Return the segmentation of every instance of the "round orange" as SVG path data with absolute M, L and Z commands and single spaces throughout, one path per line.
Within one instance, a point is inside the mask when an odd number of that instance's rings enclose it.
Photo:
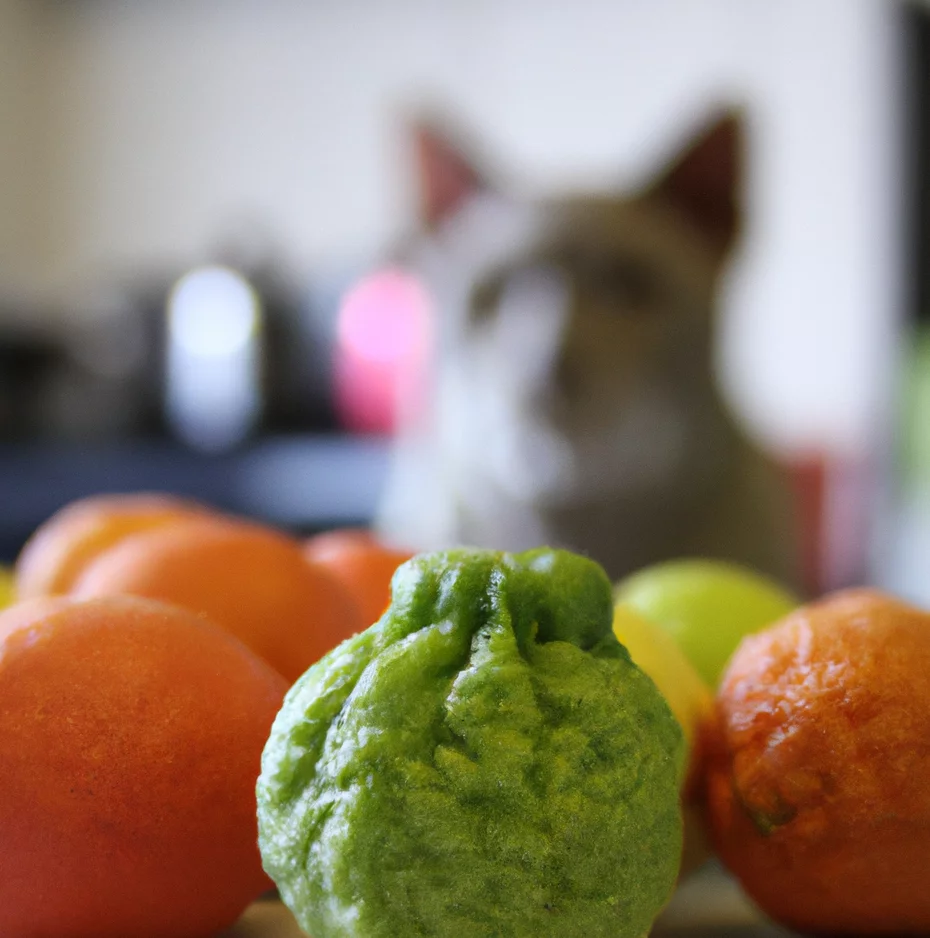
M 53 515 L 38 528 L 20 552 L 15 568 L 17 595 L 23 599 L 68 592 L 87 563 L 99 554 L 132 533 L 155 528 L 192 515 L 206 515 L 210 510 L 195 503 L 161 493 L 137 493 L 93 496 L 70 503 Z
M 843 592 L 798 610 L 771 628 L 742 642 L 726 670 L 717 698 L 717 728 L 707 772 L 708 811 L 714 846 L 757 904 L 774 919 L 808 934 L 930 934 L 930 892 L 925 888 L 930 861 L 930 659 L 930 615 L 873 590 Z
M 309 538 L 304 543 L 304 554 L 312 563 L 328 569 L 354 596 L 361 610 L 366 626 L 378 620 L 389 604 L 391 579 L 398 566 L 413 556 L 415 552 L 390 547 L 382 543 L 370 532 L 364 529 L 343 528 L 322 533 Z
M 129 938 L 198 938 L 228 927 L 268 886 L 258 853 L 255 790 L 262 749 L 288 686 L 282 677 L 230 635 L 184 609 L 123 596 L 78 603 L 59 597 L 21 603 L 0 614 L 0 922 L 0 934 L 14 938 Z
M 308 667 L 343 640 L 365 627 L 356 605 L 339 582 L 326 571 L 306 562 L 299 542 L 273 529 L 247 522 L 186 519 L 172 525 L 131 535 L 94 559 L 83 572 L 74 587 L 73 596 L 84 598 L 120 593 L 137 595 L 171 602 L 203 614 L 238 638 L 290 680 L 296 680 Z

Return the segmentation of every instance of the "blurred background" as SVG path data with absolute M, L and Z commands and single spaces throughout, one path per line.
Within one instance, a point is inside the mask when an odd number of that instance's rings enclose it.
M 726 397 L 755 438 L 791 468 L 807 523 L 808 554 L 822 588 L 867 580 L 930 603 L 930 337 L 923 335 L 930 310 L 929 249 L 930 6 L 881 0 L 655 0 L 392 1 L 250 0 L 0 0 L 0 560 L 10 562 L 35 526 L 71 498 L 102 491 L 170 490 L 305 532 L 370 521 L 383 486 L 396 414 L 396 387 L 418 362 L 417 285 L 402 284 L 373 316 L 353 290 L 415 222 L 414 178 L 403 118 L 426 104 L 470 128 L 524 190 L 635 184 L 708 112 L 722 103 L 741 103 L 749 123 L 747 227 L 726 285 L 718 359 Z

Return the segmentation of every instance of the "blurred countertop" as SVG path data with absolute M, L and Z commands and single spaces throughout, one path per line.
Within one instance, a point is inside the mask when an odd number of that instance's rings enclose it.
M 216 455 L 203 454 L 166 439 L 133 439 L 103 443 L 37 442 L 0 444 L 0 562 L 11 562 L 25 540 L 41 522 L 70 501 L 93 494 L 141 491 L 163 491 L 199 500 L 223 510 L 273 523 L 303 534 L 332 527 L 368 524 L 373 516 L 387 470 L 389 443 L 385 438 L 324 434 L 265 438 L 232 452 Z
M 650 938 L 792 938 L 795 934 L 768 922 L 746 897 L 734 880 L 716 862 L 710 862 L 680 884 L 672 901 L 656 922 Z M 253 904 L 234 927 L 217 938 L 305 938 L 305 933 L 299 928 L 290 912 L 278 901 L 270 899 Z

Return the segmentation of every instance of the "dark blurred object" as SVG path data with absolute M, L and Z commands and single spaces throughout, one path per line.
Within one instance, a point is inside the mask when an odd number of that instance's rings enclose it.
M 894 420 L 886 429 L 886 446 L 879 465 L 883 480 L 876 542 L 873 548 L 871 579 L 880 586 L 917 605 L 930 604 L 930 492 L 930 298 L 930 265 L 927 260 L 930 249 L 930 10 L 922 3 L 907 2 L 901 5 L 904 73 L 903 127 L 905 132 L 901 200 L 904 254 L 903 275 L 903 313 Z
M 43 423 L 42 402 L 52 375 L 63 367 L 65 357 L 64 350 L 49 337 L 40 334 L 33 330 L 6 327 L 0 333 L 0 438 L 7 439 L 27 438 L 36 435 Z
M 298 291 L 292 287 L 270 266 L 246 272 L 263 303 L 265 311 L 264 382 L 265 410 L 263 425 L 268 432 L 279 433 L 312 430 L 331 430 L 336 428 L 332 385 L 331 336 L 324 324 L 319 310 L 308 306 L 298 295 Z
M 911 2 L 903 5 L 905 48 L 906 106 L 905 188 L 902 201 L 905 210 L 907 283 L 906 298 L 908 318 L 925 323 L 930 322 L 930 265 L 926 262 L 930 249 L 930 12 L 925 5 Z
M 103 440 L 129 436 L 173 437 L 198 450 L 223 452 L 268 434 L 308 433 L 335 430 L 332 367 L 333 326 L 337 310 L 324 311 L 307 303 L 312 291 L 288 278 L 282 252 L 254 225 L 230 231 L 219 248 L 185 266 L 111 275 L 89 286 L 79 287 L 47 309 L 21 302 L 0 304 L 0 438 Z
M 131 380 L 137 362 L 144 357 L 144 349 L 126 341 L 125 320 L 111 315 L 112 309 L 104 302 L 95 302 L 87 316 L 77 302 L 66 310 L 44 303 L 19 298 L 0 304 L 0 440 L 48 438 L 93 439 L 124 432 L 138 421 L 138 402 Z
M 270 262 L 238 261 L 233 252 L 217 262 L 190 269 L 148 306 L 148 343 L 159 350 L 160 373 L 157 377 L 166 427 L 171 433 L 198 449 L 218 451 L 234 448 L 245 440 L 269 433 L 295 433 L 326 430 L 334 428 L 329 339 L 316 316 L 299 301 L 298 294 Z
M 221 452 L 268 434 L 312 433 L 334 430 L 329 331 L 270 261 L 238 263 L 231 254 L 219 261 L 179 270 L 121 278 L 72 299 L 54 319 L 54 329 L 0 341 L 3 369 L 0 375 L 0 438 L 12 439 L 12 394 L 16 394 L 16 432 L 22 438 L 103 440 L 126 436 L 173 437 L 198 450 Z

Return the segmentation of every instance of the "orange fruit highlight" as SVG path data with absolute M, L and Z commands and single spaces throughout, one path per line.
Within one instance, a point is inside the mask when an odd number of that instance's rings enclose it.
M 714 844 L 720 856 L 755 901 L 770 917 L 807 934 L 930 934 L 930 890 L 925 888 L 930 852 L 930 615 L 875 591 L 855 589 L 802 608 L 760 634 L 744 639 L 729 664 L 717 696 L 717 727 L 707 774 L 708 813 Z
M 366 626 L 378 620 L 389 604 L 391 578 L 399 565 L 414 556 L 414 551 L 396 549 L 383 544 L 368 530 L 345 528 L 322 533 L 309 538 L 304 543 L 304 554 L 311 562 L 329 570 L 355 598 L 360 608 Z
M 177 523 L 127 537 L 91 562 L 76 582 L 72 595 L 82 598 L 125 593 L 171 602 L 207 616 L 218 625 L 233 634 L 291 681 L 344 639 L 365 628 L 356 605 L 337 580 L 327 572 L 305 561 L 299 542 L 265 526 L 238 521 L 185 519 Z
M 22 602 L 0 614 L 0 926 L 0 934 L 14 938 L 49 936 L 64 938 L 199 938 L 229 926 L 269 886 L 258 855 L 255 789 L 263 747 L 288 685 L 281 676 L 230 635 L 186 610 L 141 599 L 118 597 L 81 602 L 59 597 Z
M 33 534 L 20 553 L 15 568 L 17 596 L 22 599 L 68 592 L 87 563 L 99 554 L 130 534 L 158 527 L 194 515 L 208 515 L 209 509 L 191 502 L 160 493 L 136 493 L 93 496 L 70 503 L 46 520 Z

